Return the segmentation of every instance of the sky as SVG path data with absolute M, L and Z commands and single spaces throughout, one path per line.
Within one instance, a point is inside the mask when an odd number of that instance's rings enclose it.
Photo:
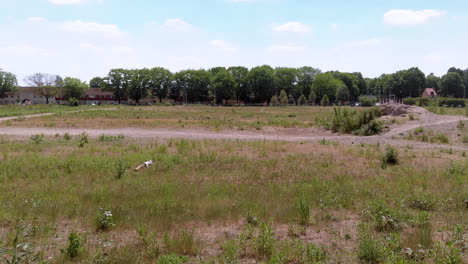
M 139 68 L 164 67 L 173 71 L 221 66 L 243 66 L 250 67 L 265 65 L 291 67 L 310 66 L 319 68 L 323 71 L 335 70 L 353 72 L 362 72 L 365 77 L 374 77 L 412 67 L 418 67 L 427 74 L 443 75 L 451 66 L 468 69 L 468 0 L 327 0 L 101 0 L 0 0 L 0 68 L 16 74 L 20 82 L 28 75 L 39 72 L 80 78 L 87 81 L 96 76 L 104 76 L 113 68 Z

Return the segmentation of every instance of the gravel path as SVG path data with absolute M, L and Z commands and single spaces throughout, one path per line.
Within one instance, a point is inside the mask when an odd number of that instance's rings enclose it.
M 283 130 L 282 133 L 275 133 L 275 129 L 270 129 L 270 131 L 257 131 L 253 132 L 247 131 L 232 130 L 219 132 L 214 132 L 203 130 L 190 130 L 182 129 L 178 130 L 162 129 L 125 128 L 111 129 L 78 129 L 46 128 L 27 128 L 5 127 L 0 127 L 0 134 L 26 137 L 37 134 L 52 135 L 68 133 L 72 135 L 76 135 L 85 132 L 92 137 L 97 137 L 102 134 L 109 135 L 124 135 L 129 138 L 138 139 L 161 138 L 167 139 L 172 138 L 201 139 L 238 140 L 266 140 L 289 141 L 310 141 L 329 140 L 336 141 L 347 144 L 361 143 L 374 144 L 379 142 L 382 144 L 390 144 L 400 146 L 410 145 L 416 148 L 451 148 L 455 150 L 468 151 L 468 146 L 458 145 L 443 145 L 404 140 L 392 139 L 393 137 L 420 127 L 446 127 L 461 120 L 468 121 L 468 118 L 459 116 L 443 116 L 437 115 L 424 111 L 419 111 L 416 120 L 400 125 L 396 125 L 386 132 L 380 135 L 364 137 L 336 134 L 332 134 L 328 132 L 316 133 L 312 129 L 309 134 L 305 131 L 289 133 Z M 42 114 L 23 116 L 26 118 L 33 118 L 53 114 L 50 113 L 46 114 Z M 8 117 L 6 118 L 0 118 L 0 122 L 17 118 L 18 117 Z M 84 111 L 101 110 L 103 109 L 92 109 Z

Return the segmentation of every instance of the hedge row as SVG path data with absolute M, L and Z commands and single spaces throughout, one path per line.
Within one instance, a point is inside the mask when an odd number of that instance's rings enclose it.
M 450 98 L 437 98 L 433 99 L 429 98 L 405 98 L 404 100 L 403 98 L 403 103 L 407 105 L 430 106 L 428 105 L 432 103 L 432 102 L 440 106 L 458 107 L 461 106 L 463 107 L 468 104 L 466 99 Z

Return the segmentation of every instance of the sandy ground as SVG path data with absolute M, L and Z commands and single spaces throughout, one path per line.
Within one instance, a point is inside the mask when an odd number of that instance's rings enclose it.
M 77 135 L 85 132 L 92 137 L 97 137 L 102 134 L 109 135 L 124 135 L 129 138 L 138 139 L 165 138 L 208 139 L 231 140 L 265 140 L 288 141 L 317 141 L 325 139 L 347 144 L 361 143 L 374 144 L 379 142 L 382 144 L 390 144 L 400 146 L 410 145 L 416 148 L 431 148 L 438 147 L 464 151 L 468 150 L 468 146 L 459 145 L 442 145 L 404 140 L 395 139 L 395 137 L 420 127 L 433 128 L 443 132 L 445 128 L 452 126 L 460 121 L 468 121 L 468 118 L 461 116 L 444 116 L 431 113 L 424 108 L 403 106 L 404 105 L 392 105 L 392 107 L 397 107 L 397 111 L 391 111 L 383 119 L 402 118 L 409 120 L 408 116 L 411 114 L 415 120 L 408 121 L 403 124 L 395 124 L 389 127 L 383 134 L 369 137 L 362 137 L 349 135 L 335 134 L 325 130 L 316 128 L 304 129 L 266 128 L 260 131 L 251 131 L 229 130 L 218 132 L 207 131 L 201 129 L 197 130 L 180 129 L 176 130 L 162 129 L 122 128 L 116 129 L 81 129 L 41 128 L 24 128 L 4 127 L 0 128 L 0 134 L 21 137 L 26 137 L 37 134 L 52 135 L 68 133 L 72 135 Z M 24 116 L 24 118 L 33 118 L 53 114 L 38 114 L 34 115 Z M 6 118 L 0 118 L 0 122 L 14 119 L 18 117 L 8 117 Z

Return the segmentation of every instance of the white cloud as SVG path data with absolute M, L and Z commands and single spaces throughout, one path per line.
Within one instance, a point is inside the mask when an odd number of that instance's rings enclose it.
M 347 42 L 346 45 L 351 46 L 357 46 L 366 47 L 375 46 L 380 44 L 384 41 L 382 39 L 376 38 L 370 38 L 368 39 L 355 41 Z
M 17 45 L 0 46 L 0 54 L 7 55 L 22 56 L 26 57 L 33 56 L 49 56 L 53 55 L 53 53 L 41 48 L 39 48 L 29 45 L 19 44 Z
M 393 10 L 389 11 L 384 14 L 384 23 L 392 25 L 419 25 L 428 23 L 430 20 L 444 16 L 447 12 L 445 11 L 429 9 L 423 10 Z
M 283 45 L 273 45 L 267 48 L 268 51 L 273 52 L 296 52 L 303 51 L 306 49 L 305 46 L 298 45 L 294 44 L 285 44 Z
M 225 51 L 236 51 L 237 49 L 234 45 L 223 40 L 213 40 L 209 42 L 209 45 L 217 49 Z
M 71 21 L 65 22 L 59 24 L 58 28 L 63 31 L 72 33 L 76 33 L 84 35 L 97 36 L 101 37 L 105 36 L 110 37 L 121 37 L 125 35 L 125 33 L 119 29 L 118 25 L 110 24 L 102 24 L 94 22 L 85 22 L 79 20 L 75 21 Z
M 279 32 L 283 32 L 302 33 L 306 33 L 310 31 L 311 29 L 311 27 L 302 23 L 291 21 L 293 22 L 288 22 L 284 24 L 277 26 L 273 27 L 273 30 Z
M 36 23 L 43 22 L 47 21 L 47 18 L 41 17 L 30 17 L 26 19 L 28 20 L 26 21 Z
M 87 0 L 50 0 L 48 1 L 52 4 L 59 5 L 78 5 L 83 3 Z
M 161 25 L 161 29 L 164 31 L 169 32 L 173 32 L 184 33 L 196 31 L 195 27 L 189 23 L 183 20 L 178 18 L 173 18 L 175 19 L 169 19 L 165 21 L 163 25 Z
M 131 47 L 127 46 L 112 46 L 111 48 L 111 52 L 116 53 L 128 53 L 133 51 L 133 49 Z

